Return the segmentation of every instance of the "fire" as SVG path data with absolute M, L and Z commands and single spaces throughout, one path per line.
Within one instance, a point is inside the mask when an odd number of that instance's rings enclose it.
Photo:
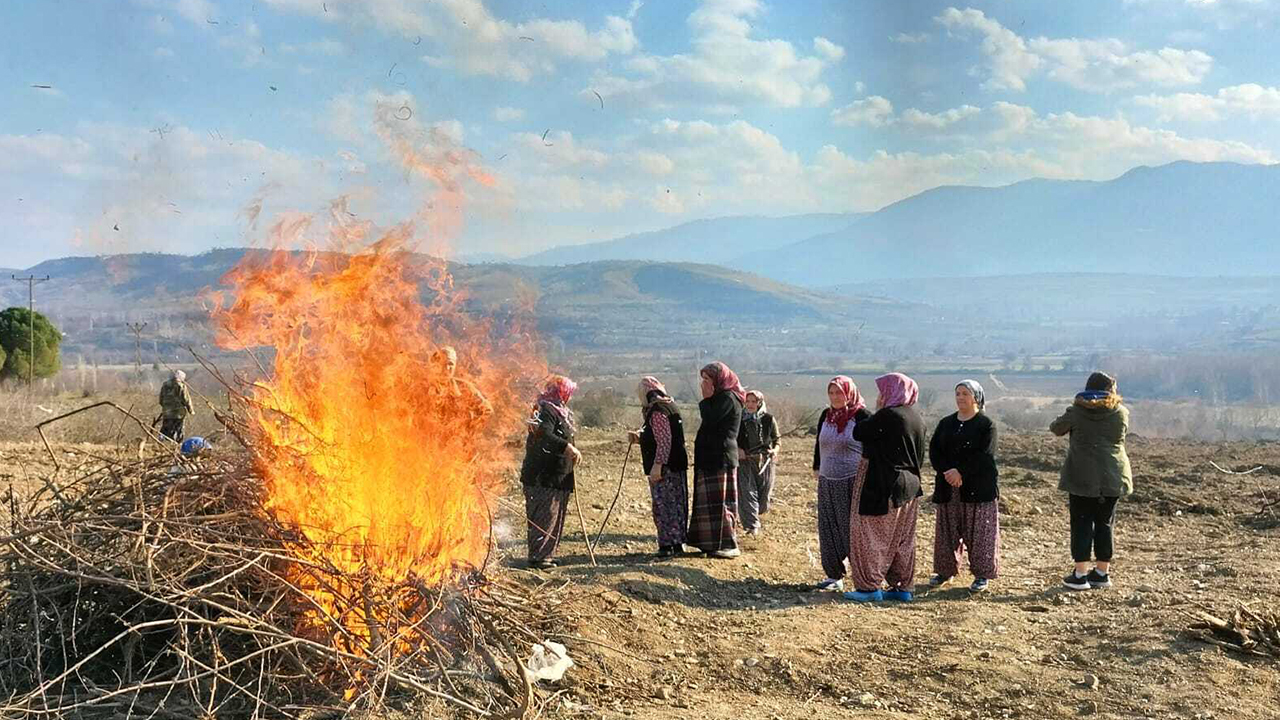
M 528 405 L 514 395 L 527 378 L 543 374 L 532 335 L 504 320 L 477 321 L 464 311 L 464 295 L 455 289 L 445 262 L 415 254 L 415 223 L 405 223 L 380 233 L 369 223 L 354 221 L 343 200 L 333 205 L 324 228 L 309 215 L 281 218 L 271 231 L 273 250 L 248 254 L 223 280 L 234 300 L 214 310 L 219 344 L 229 348 L 273 348 L 268 375 L 251 386 L 247 405 L 261 472 L 266 482 L 266 509 L 306 538 L 288 575 L 317 603 L 307 614 L 317 630 L 339 628 L 376 646 L 379 626 L 392 622 L 367 606 L 370 587 L 412 603 L 412 588 L 444 584 L 484 562 L 489 550 L 491 515 L 499 488 L 504 438 L 520 426 Z M 487 178 L 467 165 L 464 153 L 426 153 L 399 137 L 393 147 L 409 168 L 431 179 L 453 210 L 461 199 L 460 180 Z M 456 376 L 437 358 L 444 344 L 457 348 Z M 299 244 L 327 250 L 288 251 Z

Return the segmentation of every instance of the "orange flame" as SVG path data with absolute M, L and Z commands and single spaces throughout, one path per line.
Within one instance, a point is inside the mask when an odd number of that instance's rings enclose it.
M 370 223 L 354 222 L 341 199 L 332 206 L 323 244 L 312 241 L 314 218 L 298 215 L 279 220 L 271 231 L 273 251 L 249 254 L 222 279 L 235 297 L 231 305 L 214 309 L 220 346 L 236 348 L 263 346 L 275 349 L 269 377 L 252 386 L 248 408 L 267 491 L 267 510 L 306 536 L 305 553 L 290 577 L 317 603 L 310 616 L 317 626 L 337 624 L 367 640 L 370 608 L 359 600 L 371 583 L 381 589 L 444 583 L 483 563 L 489 550 L 490 512 L 499 484 L 504 438 L 521 425 L 527 406 L 515 394 L 545 370 L 534 337 L 510 319 L 477 320 L 464 311 L 465 295 L 455 290 L 445 261 L 413 254 L 414 224 L 404 223 L 378 235 Z M 461 206 L 461 179 L 487 180 L 464 151 L 424 151 L 386 129 L 383 133 L 409 168 L 433 180 L 454 212 Z M 457 374 L 437 353 L 445 344 L 457 348 Z M 297 568 L 329 565 L 340 572 L 322 576 Z M 301 253 L 285 249 L 300 243 L 329 248 Z

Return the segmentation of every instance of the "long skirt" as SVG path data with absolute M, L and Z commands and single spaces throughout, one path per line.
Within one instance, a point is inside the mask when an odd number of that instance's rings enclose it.
M 660 482 L 650 484 L 654 522 L 660 547 L 679 546 L 687 541 L 689 515 L 687 470 L 664 469 Z
M 890 507 L 885 515 L 860 515 L 857 509 L 867 473 L 863 473 L 855 480 L 851 500 L 851 523 L 850 554 L 851 576 L 856 590 L 869 591 L 879 589 L 887 582 L 890 589 L 912 591 L 914 586 L 916 529 L 919 499 L 915 499 L 897 508 Z
M 695 468 L 692 513 L 687 542 L 707 553 L 723 550 L 737 549 L 735 530 L 737 498 L 736 468 L 726 468 L 713 474 Z
M 958 574 L 963 554 L 967 551 L 970 570 L 975 578 L 991 580 L 998 578 L 1000 539 L 998 501 L 971 503 L 961 501 L 957 492 L 953 492 L 951 500 L 936 506 L 936 526 L 933 561 L 935 574 L 945 578 L 953 577 Z
M 775 463 L 771 462 L 761 473 L 759 464 L 754 457 L 750 457 L 739 464 L 737 480 L 739 520 L 745 530 L 754 530 L 760 528 L 760 515 L 767 513 L 770 505 L 770 498 L 774 481 Z
M 856 477 L 830 478 L 819 476 L 818 481 L 817 519 L 819 547 L 822 566 L 828 579 L 841 579 L 846 575 L 845 560 L 849 555 L 850 531 L 850 516 L 852 501 L 852 488 Z
M 525 485 L 524 492 L 528 530 L 527 534 L 528 558 L 533 561 L 549 559 L 556 551 L 560 542 L 572 491 Z

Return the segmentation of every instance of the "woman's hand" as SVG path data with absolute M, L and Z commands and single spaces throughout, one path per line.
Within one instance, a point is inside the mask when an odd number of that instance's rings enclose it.
M 944 480 L 953 487 L 960 487 L 963 481 L 961 473 L 956 469 L 952 468 L 944 472 Z
M 655 463 L 653 466 L 649 476 L 649 481 L 651 485 L 656 485 L 662 480 L 664 467 Z
M 573 444 L 568 444 L 564 452 L 564 456 L 571 458 L 571 462 L 576 465 L 583 458 L 581 453 Z
M 630 430 L 627 434 L 628 439 L 629 443 L 634 444 L 639 442 L 640 438 L 640 432 L 635 430 Z
M 743 449 L 739 448 L 738 447 L 737 454 L 739 461 L 743 461 L 747 459 L 747 455 Z

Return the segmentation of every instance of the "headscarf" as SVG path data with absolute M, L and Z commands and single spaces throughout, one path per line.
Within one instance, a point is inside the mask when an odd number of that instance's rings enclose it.
M 643 396 L 646 407 L 652 403 L 650 397 L 653 393 L 657 393 L 662 397 L 654 399 L 664 399 L 670 397 L 666 390 L 665 386 L 656 377 L 650 376 L 641 377 L 639 384 L 639 388 Z
M 178 382 L 182 382 L 186 380 L 186 375 L 184 371 L 180 370 L 173 370 L 171 373 L 171 379 Z
M 754 397 L 758 403 L 758 410 L 754 413 L 750 413 L 745 410 L 745 399 L 744 402 L 744 409 L 743 413 L 744 417 L 755 418 L 767 412 L 767 407 L 763 393 L 757 390 L 750 390 L 745 392 L 745 397 L 749 398 Z
M 895 372 L 879 376 L 875 381 L 879 395 L 883 398 L 882 408 L 885 408 L 914 405 L 918 398 L 918 386 L 916 382 L 904 374 Z
M 983 387 L 977 381 L 970 379 L 965 379 L 956 385 L 957 389 L 962 386 L 968 388 L 974 398 L 979 411 L 983 410 L 985 403 L 985 395 Z
M 1077 402 L 1087 405 L 1092 404 L 1112 408 L 1120 404 L 1121 399 L 1117 391 L 1117 382 L 1115 378 L 1103 372 L 1094 372 L 1089 377 L 1084 391 L 1076 395 Z
M 745 402 L 745 390 L 742 386 L 738 377 L 729 367 L 722 362 L 717 361 L 708 364 L 699 371 L 712 379 L 714 391 L 728 391 L 734 394 L 740 402 Z
M 578 384 L 564 375 L 551 375 L 545 382 L 544 389 L 538 397 L 538 402 L 550 404 L 562 417 L 567 417 L 568 413 L 567 403 L 578 388 Z
M 848 423 L 856 414 L 859 410 L 865 408 L 865 404 L 854 382 L 850 377 L 841 375 L 831 379 L 828 384 L 828 389 L 833 385 L 843 393 L 846 403 L 843 407 L 828 409 L 827 421 L 835 425 L 838 433 L 843 433 Z

